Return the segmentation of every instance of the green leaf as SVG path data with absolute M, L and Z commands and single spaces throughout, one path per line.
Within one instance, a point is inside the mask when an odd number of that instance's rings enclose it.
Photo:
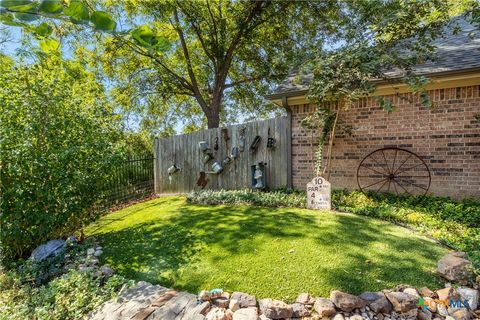
M 60 1 L 58 0 L 45 0 L 40 4 L 39 11 L 42 12 L 49 14 L 54 14 L 62 12 L 63 8 L 63 7 Z
M 38 3 L 30 1 L 27 1 L 30 3 L 19 4 L 18 2 L 17 5 L 8 7 L 9 10 L 20 12 L 36 12 L 38 7 Z
M 53 28 L 48 24 L 44 22 L 43 22 L 32 30 L 33 31 L 35 35 L 42 37 L 47 37 L 51 35 L 53 31 Z
M 89 17 L 89 12 L 87 7 L 83 2 L 77 1 L 72 1 L 68 7 L 64 9 L 64 13 L 68 16 L 75 21 L 89 20 L 90 16 Z
M 171 43 L 167 38 L 163 37 L 158 37 L 158 36 L 156 37 L 157 41 L 155 48 L 159 51 L 164 52 L 170 49 L 171 47 Z
M 15 21 L 12 13 L 4 12 L 0 11 L 0 22 L 5 25 L 12 26 L 17 26 L 15 27 L 23 26 L 23 24 Z
M 112 18 L 107 12 L 101 11 L 94 11 L 92 14 L 90 19 L 96 28 L 100 30 L 107 31 L 114 31 L 116 24 L 114 20 Z
M 131 31 L 132 36 L 140 45 L 145 46 L 147 47 L 152 46 L 152 40 L 153 40 L 155 36 L 153 32 L 148 26 L 144 25 L 141 26 Z
M 20 7 L 26 5 L 28 5 L 32 3 L 32 1 L 28 0 L 3 0 L 1 1 L 0 2 L 0 7 L 6 8 L 14 10 L 13 8 L 16 7 Z
M 35 14 L 25 13 L 15 13 L 15 18 L 22 21 L 28 22 L 35 21 L 35 20 L 39 19 L 39 16 Z
M 47 53 L 55 51 L 59 50 L 60 44 L 57 40 L 53 39 L 46 39 L 39 42 L 40 48 L 43 52 Z

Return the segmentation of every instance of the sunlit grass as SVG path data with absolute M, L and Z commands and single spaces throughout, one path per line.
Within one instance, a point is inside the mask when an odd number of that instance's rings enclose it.
M 299 292 L 307 292 L 319 296 L 328 296 L 331 290 L 338 289 L 353 293 L 383 289 L 403 283 L 434 288 L 440 284 L 434 273 L 436 262 L 446 250 L 428 239 L 419 236 L 409 230 L 377 219 L 342 213 L 291 208 L 263 208 L 243 206 L 203 206 L 187 204 L 183 197 L 163 197 L 126 208 L 105 216 L 87 229 L 87 233 L 100 239 L 104 246 L 103 262 L 108 263 L 124 276 L 161 284 L 195 293 L 203 289 L 222 288 L 228 291 L 245 291 L 261 297 L 269 297 L 293 300 Z

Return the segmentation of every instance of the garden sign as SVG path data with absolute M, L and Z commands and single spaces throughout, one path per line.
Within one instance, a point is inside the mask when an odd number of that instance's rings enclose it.
M 322 177 L 314 177 L 307 185 L 307 202 L 306 206 L 310 209 L 322 209 L 331 210 L 331 184 L 326 180 Z

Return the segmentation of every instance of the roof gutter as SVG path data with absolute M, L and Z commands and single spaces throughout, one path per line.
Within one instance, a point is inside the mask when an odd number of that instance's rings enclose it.
M 416 75 L 423 75 L 431 77 L 438 77 L 458 74 L 465 73 L 472 73 L 480 71 L 480 67 L 474 67 L 470 68 L 453 70 L 449 70 L 432 73 L 419 73 Z M 265 96 L 269 100 L 276 100 L 292 97 L 304 96 L 308 93 L 309 89 L 300 89 L 302 90 L 297 90 L 270 94 Z M 387 79 L 372 79 L 371 82 L 377 85 L 386 84 L 393 80 L 400 80 L 403 76 L 397 76 Z M 283 101 L 282 106 L 283 108 Z

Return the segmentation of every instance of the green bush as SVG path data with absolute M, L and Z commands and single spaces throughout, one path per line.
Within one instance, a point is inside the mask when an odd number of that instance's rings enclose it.
M 66 319 L 81 319 L 90 312 L 96 309 L 104 302 L 116 296 L 122 286 L 133 286 L 133 281 L 127 280 L 120 276 L 116 275 L 107 278 L 96 269 L 91 268 L 81 272 L 76 269 L 81 265 L 85 265 L 90 259 L 87 255 L 87 249 L 96 246 L 92 239 L 79 244 L 69 242 L 67 246 L 58 256 L 48 258 L 40 262 L 35 262 L 30 259 L 24 261 L 20 260 L 16 261 L 16 265 L 8 270 L 0 270 L 0 320 L 15 319 L 55 320 Z
M 191 203 L 211 205 L 220 204 L 242 204 L 269 207 L 305 207 L 306 197 L 305 193 L 295 191 L 291 193 L 287 193 L 283 190 L 279 190 L 268 192 L 264 192 L 246 189 L 242 190 L 205 190 L 192 192 L 187 197 L 187 201 Z
M 398 196 L 390 194 L 374 193 L 365 194 L 357 191 L 333 190 L 332 195 L 332 206 L 335 210 L 374 217 L 411 227 L 426 235 L 436 239 L 442 243 L 456 249 L 466 251 L 473 262 L 477 270 L 480 270 L 480 201 L 473 199 L 468 199 L 457 201 L 448 198 L 428 196 Z M 290 193 L 280 190 L 268 193 L 249 190 L 216 191 L 208 190 L 194 192 L 188 195 L 187 200 L 191 203 L 212 205 L 217 204 L 241 204 L 271 207 L 305 207 L 306 199 L 306 192 L 296 191 Z
M 0 264 L 26 255 L 37 245 L 49 239 L 67 236 L 93 219 L 97 213 L 96 206 L 102 193 L 103 187 L 115 162 L 119 136 L 118 117 L 104 95 L 103 86 L 78 63 L 63 61 L 53 56 L 28 65 L 15 65 L 10 59 L 0 56 L 0 176 L 1 186 L 0 209 Z
M 67 274 L 54 279 L 47 284 L 39 287 L 21 281 L 21 276 L 12 272 L 8 272 L 0 273 L 0 320 L 27 319 L 47 319 L 51 320 L 80 319 L 97 308 L 106 301 L 116 296 L 120 288 L 126 283 L 125 279 L 119 276 L 115 275 L 109 278 L 105 281 L 101 278 L 95 278 L 91 272 L 81 272 L 74 270 L 70 270 Z

